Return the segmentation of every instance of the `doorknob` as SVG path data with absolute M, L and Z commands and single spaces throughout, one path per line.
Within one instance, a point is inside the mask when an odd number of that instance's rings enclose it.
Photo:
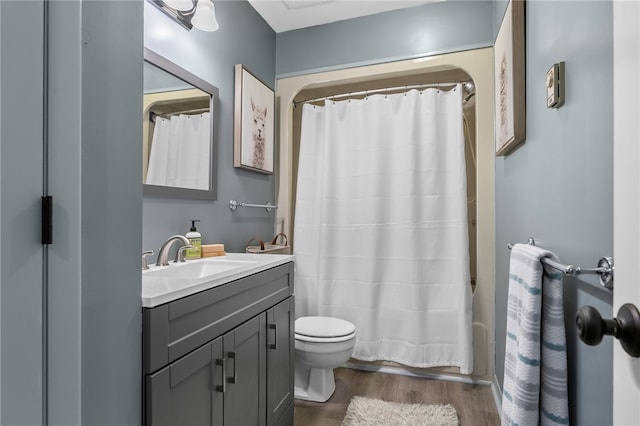
M 640 313 L 635 305 L 628 303 L 621 306 L 618 311 L 617 318 L 611 319 L 603 319 L 597 309 L 591 306 L 584 306 L 578 310 L 576 317 L 576 325 L 580 339 L 585 343 L 592 346 L 600 343 L 604 335 L 611 335 L 619 339 L 624 350 L 630 355 L 634 357 L 640 357 Z

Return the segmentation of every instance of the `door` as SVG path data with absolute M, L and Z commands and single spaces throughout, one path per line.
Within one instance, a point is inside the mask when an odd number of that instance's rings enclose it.
M 292 424 L 292 419 L 283 418 L 284 414 L 293 414 L 288 410 L 293 403 L 294 375 L 294 363 L 295 341 L 293 333 L 294 329 L 294 298 L 290 297 L 267 311 L 268 344 L 267 357 L 267 380 L 268 384 L 267 395 L 267 425 L 286 424 Z
M 154 374 L 147 376 L 146 382 L 146 424 L 156 426 L 218 426 L 223 424 L 223 403 L 222 382 L 223 378 L 222 363 L 216 361 L 222 360 L 222 338 L 218 338 L 212 342 L 190 353 Z
M 224 399 L 224 425 L 265 425 L 266 399 L 266 314 L 260 314 L 226 334 L 223 342 L 226 361 L 226 373 L 227 381 Z
M 613 1 L 614 35 L 614 254 L 615 264 L 614 313 L 625 303 L 633 303 L 640 308 L 640 131 L 639 127 L 640 117 L 640 31 L 640 6 L 639 2 Z M 614 370 L 613 421 L 614 425 L 640 425 L 640 358 L 632 358 L 625 353 L 616 341 L 614 347 Z
M 46 313 L 43 309 L 46 292 L 43 287 L 46 270 L 46 251 L 41 244 L 40 229 L 40 200 L 44 190 L 43 120 L 44 90 L 44 1 L 0 1 L 0 376 L 1 380 L 0 399 L 0 425 L 40 425 L 46 422 L 47 401 L 45 389 L 47 385 L 46 364 L 46 326 Z

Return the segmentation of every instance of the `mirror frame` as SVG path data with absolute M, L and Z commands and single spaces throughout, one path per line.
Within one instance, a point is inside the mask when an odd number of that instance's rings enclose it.
M 217 125 L 217 111 L 216 107 L 218 100 L 218 88 L 207 82 L 155 52 L 145 47 L 144 50 L 144 60 L 155 66 L 176 77 L 207 93 L 211 96 L 210 100 L 211 126 L 210 132 L 211 136 L 211 148 L 209 174 L 209 190 L 205 190 L 185 188 L 143 184 L 143 196 L 186 199 L 205 200 L 217 200 L 217 139 L 216 135 Z

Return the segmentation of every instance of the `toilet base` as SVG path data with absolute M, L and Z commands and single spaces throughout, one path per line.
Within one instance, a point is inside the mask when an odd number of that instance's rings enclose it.
M 297 399 L 318 402 L 325 402 L 331 397 L 335 390 L 335 380 L 332 368 L 314 368 L 305 366 L 296 362 L 294 396 Z

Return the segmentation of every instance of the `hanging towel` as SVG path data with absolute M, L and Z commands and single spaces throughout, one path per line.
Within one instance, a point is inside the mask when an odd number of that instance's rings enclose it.
M 509 278 L 505 364 L 505 372 L 502 403 L 502 425 L 569 425 L 568 409 L 566 337 L 564 324 L 562 286 L 563 274 L 542 263 L 542 258 L 558 259 L 552 252 L 530 245 L 516 243 L 511 252 Z

